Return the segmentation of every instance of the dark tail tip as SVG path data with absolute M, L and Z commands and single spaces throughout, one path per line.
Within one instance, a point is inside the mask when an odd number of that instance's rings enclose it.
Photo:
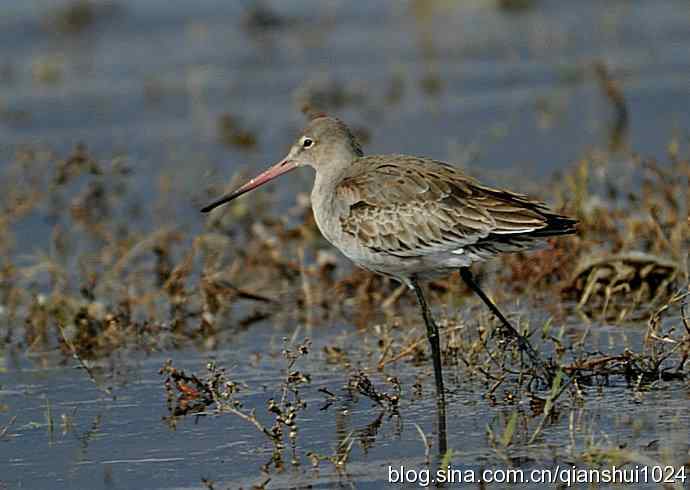
M 538 231 L 540 236 L 545 236 L 560 235 L 573 234 L 577 232 L 578 221 L 574 219 L 565 216 L 554 214 L 546 215 L 547 221 L 547 226 L 539 230 Z

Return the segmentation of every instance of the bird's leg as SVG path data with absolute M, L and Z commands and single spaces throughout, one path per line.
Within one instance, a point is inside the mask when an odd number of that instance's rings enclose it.
M 460 274 L 465 283 L 469 286 L 472 291 L 477 294 L 501 322 L 505 330 L 516 339 L 521 350 L 527 353 L 530 358 L 537 366 L 542 367 L 542 361 L 527 339 L 517 331 L 503 315 L 497 307 L 480 288 L 474 280 L 472 273 L 468 268 L 460 268 Z
M 434 321 L 421 289 L 415 277 L 410 280 L 410 285 L 415 292 L 421 309 L 423 318 L 425 322 L 427 331 L 427 336 L 431 347 L 435 377 L 437 397 L 444 399 L 444 389 L 442 371 L 439 332 L 438 328 Z
M 439 459 L 443 458 L 447 451 L 446 407 L 442 371 L 439 330 L 434 321 L 421 289 L 415 277 L 410 280 L 410 285 L 415 292 L 420 306 L 427 330 L 427 336 L 431 347 L 435 377 L 437 398 L 437 420 Z

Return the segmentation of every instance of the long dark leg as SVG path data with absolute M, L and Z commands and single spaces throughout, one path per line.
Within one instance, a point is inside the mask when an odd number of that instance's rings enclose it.
M 438 397 L 444 398 L 444 389 L 442 371 L 439 334 L 438 328 L 433 319 L 430 311 L 426 302 L 422 291 L 414 277 L 410 283 L 416 294 L 427 329 L 427 336 L 431 347 L 435 376 L 436 388 Z
M 502 322 L 503 326 L 513 337 L 517 339 L 520 349 L 528 354 L 532 361 L 541 367 L 542 362 L 538 355 L 527 340 L 517 331 L 503 315 L 497 307 L 479 287 L 475 281 L 471 272 L 468 268 L 460 268 L 460 274 L 465 283 L 480 297 L 498 319 Z

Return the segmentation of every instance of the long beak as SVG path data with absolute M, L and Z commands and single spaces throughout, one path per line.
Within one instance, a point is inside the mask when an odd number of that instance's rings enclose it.
M 246 183 L 237 189 L 225 195 L 201 209 L 201 212 L 206 213 L 221 205 L 222 205 L 264 184 L 275 178 L 296 168 L 295 162 L 286 158 L 268 169 Z

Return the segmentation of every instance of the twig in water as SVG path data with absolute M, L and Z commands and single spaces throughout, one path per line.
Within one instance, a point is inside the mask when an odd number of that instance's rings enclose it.
M 114 396 L 111 389 L 106 387 L 102 387 L 98 382 L 89 366 L 82 359 L 73 343 L 66 337 L 63 326 L 59 321 L 57 324 L 62 338 L 70 350 L 73 356 L 77 361 L 82 369 L 86 372 L 89 378 L 93 383 L 99 391 L 101 391 L 110 397 Z
M 427 464 L 427 466 L 430 465 L 430 447 L 431 447 L 425 434 L 421 428 L 417 423 L 412 424 L 414 425 L 418 432 L 419 433 L 424 445 L 425 451 L 425 460 Z
M 9 429 L 13 424 L 16 420 L 17 416 L 13 416 L 10 420 L 7 425 L 0 430 L 0 439 L 2 439 L 7 433 Z

